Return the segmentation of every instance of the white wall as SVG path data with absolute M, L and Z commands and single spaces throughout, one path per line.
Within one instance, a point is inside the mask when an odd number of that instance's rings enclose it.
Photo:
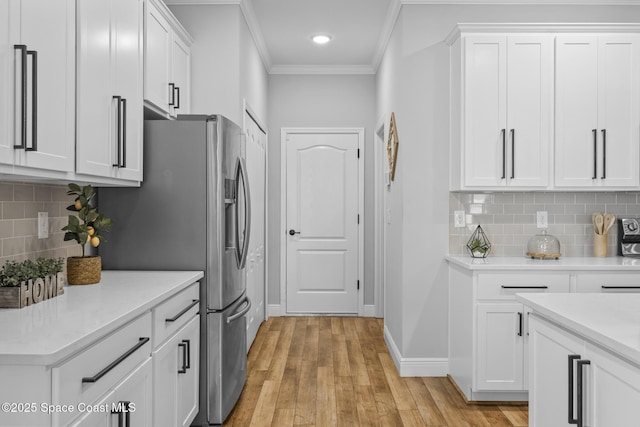
M 447 314 L 448 282 L 444 257 L 448 250 L 448 216 L 449 62 L 448 49 L 443 40 L 457 23 L 488 22 L 634 22 L 640 17 L 640 6 L 450 5 L 404 5 L 402 9 L 376 78 L 377 105 L 376 118 L 395 112 L 400 140 L 396 178 L 388 195 L 391 208 L 391 222 L 388 226 L 385 324 L 387 331 L 403 358 L 447 358 Z
M 375 117 L 375 77 L 371 75 L 269 75 L 268 109 L 269 113 L 268 125 L 270 137 L 268 158 L 269 172 L 268 207 L 269 223 L 268 228 L 269 278 L 268 304 L 280 304 L 280 227 L 281 215 L 280 208 L 281 200 L 280 129 L 286 127 L 365 127 L 365 210 L 364 214 L 365 228 L 365 275 L 364 280 L 365 304 L 373 304 L 374 299 L 373 266 L 373 149 Z

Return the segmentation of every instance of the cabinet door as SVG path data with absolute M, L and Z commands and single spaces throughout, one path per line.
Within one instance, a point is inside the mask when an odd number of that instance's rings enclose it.
M 190 49 L 178 36 L 174 34 L 172 40 L 172 49 L 171 60 L 172 71 L 171 75 L 172 81 L 175 85 L 174 104 L 172 108 L 172 114 L 189 114 L 190 110 Z
M 153 412 L 156 425 L 165 424 L 175 426 L 189 426 L 198 411 L 199 365 L 198 361 L 199 349 L 199 316 L 195 316 L 192 320 L 175 334 L 164 344 L 153 353 L 154 389 L 163 391 L 154 395 Z
M 115 106 L 112 77 L 114 65 L 112 58 L 111 2 L 102 0 L 85 0 L 78 3 L 78 71 L 77 124 L 76 171 L 80 173 L 101 176 L 111 176 L 114 162 L 114 145 L 113 141 L 116 137 Z
M 464 166 L 464 185 L 470 187 L 494 187 L 506 185 L 506 92 L 507 88 L 506 67 L 506 36 L 470 36 L 465 38 L 464 69 L 464 142 L 463 146 Z
M 553 78 L 553 46 L 551 37 L 541 36 L 509 36 L 507 40 L 507 126 L 507 181 L 511 186 L 528 187 L 546 187 L 549 182 L 549 149 L 552 136 L 551 126 Z
M 475 390 L 523 390 L 523 383 L 524 313 L 523 305 L 518 303 L 478 303 L 477 308 L 477 338 L 476 379 Z
M 584 367 L 584 374 L 587 380 L 585 385 L 588 389 L 585 415 L 586 419 L 585 425 L 596 427 L 621 426 L 634 425 L 640 417 L 640 373 L 638 369 L 596 346 L 586 343 L 586 352 L 590 365 Z
M 572 401 L 569 401 L 569 356 L 575 355 L 584 356 L 584 345 L 583 341 L 563 330 L 552 326 L 533 315 L 529 320 L 529 427 L 570 426 L 568 422 L 570 412 L 575 415 L 575 376 L 574 374 Z M 576 369 L 576 364 L 572 361 L 572 368 Z
M 21 165 L 34 168 L 70 172 L 74 169 L 75 137 L 75 0 L 52 0 L 44 2 L 37 0 L 21 0 L 19 4 L 20 16 L 20 38 L 19 43 L 27 46 L 28 51 L 36 52 L 36 56 L 27 55 L 27 102 L 26 118 L 27 123 L 26 142 L 26 150 L 22 149 Z M 20 144 L 22 140 L 22 132 L 16 132 L 16 143 Z M 20 79 L 15 87 L 20 94 Z M 36 80 L 37 90 L 33 86 L 32 79 Z M 18 107 L 15 113 L 19 114 L 23 110 Z M 16 54 L 16 61 L 21 62 L 20 58 Z M 18 106 L 22 103 L 17 99 Z
M 597 174 L 597 158 L 598 96 L 597 92 L 598 76 L 598 40 L 596 36 L 563 35 L 556 38 L 556 127 L 555 150 L 555 185 L 563 187 L 592 187 Z
M 4 1 L 0 3 L 0 163 L 9 164 L 14 164 L 14 151 L 13 147 L 14 143 L 13 128 L 14 112 L 15 108 L 14 103 L 14 75 L 15 55 L 13 45 L 13 41 L 11 33 L 12 25 L 18 19 L 12 13 L 12 2 Z
M 639 37 L 634 35 L 621 35 L 617 36 L 599 36 L 598 44 L 598 135 L 600 152 L 598 158 L 598 177 L 602 185 L 612 187 L 631 187 L 638 186 L 640 182 L 639 164 L 640 143 L 640 87 L 639 83 L 640 67 L 640 46 Z
M 145 26 L 145 48 L 144 52 L 145 62 L 144 99 L 150 102 L 163 111 L 169 111 L 170 97 L 172 97 L 169 85 L 170 80 L 171 46 L 171 41 L 172 31 L 169 23 L 154 4 L 152 1 L 146 1 Z
M 177 374 L 177 426 L 184 427 L 190 426 L 199 409 L 199 327 L 200 317 L 196 316 L 187 324 L 180 334 L 180 342 L 186 346 L 186 356 L 183 350 L 179 355 L 179 361 L 184 361 L 187 367 L 185 372 Z
M 124 378 L 122 382 L 98 402 L 80 402 L 87 407 L 91 407 L 92 411 L 87 410 L 85 415 L 70 425 L 74 427 L 98 427 L 123 426 L 152 427 L 151 397 L 152 393 L 151 370 L 151 357 Z
M 143 97 L 143 0 L 113 0 L 113 17 L 114 61 L 114 83 L 113 94 L 122 97 L 122 113 L 126 121 L 121 123 L 122 131 L 122 139 L 118 148 L 117 137 L 115 141 L 114 163 L 119 165 L 113 168 L 113 177 L 127 180 L 142 181 Z

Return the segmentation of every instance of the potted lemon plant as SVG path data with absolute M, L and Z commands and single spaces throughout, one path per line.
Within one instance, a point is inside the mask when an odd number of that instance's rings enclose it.
M 81 187 L 76 184 L 70 183 L 66 194 L 76 196 L 73 204 L 67 207 L 68 211 L 77 212 L 77 215 L 69 215 L 67 225 L 61 229 L 65 232 L 64 241 L 76 240 L 82 249 L 82 256 L 67 257 L 67 282 L 72 285 L 99 283 L 101 276 L 101 258 L 97 255 L 85 255 L 85 246 L 89 244 L 94 247 L 98 247 L 105 240 L 103 234 L 112 224 L 112 220 L 97 212 L 97 208 L 92 203 L 96 195 L 95 189 L 90 185 Z

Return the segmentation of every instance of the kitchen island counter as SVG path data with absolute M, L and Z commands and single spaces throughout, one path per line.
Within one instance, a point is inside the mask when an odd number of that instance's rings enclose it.
M 65 286 L 63 295 L 20 309 L 0 309 L 0 365 L 50 365 L 65 359 L 91 343 L 109 334 L 195 282 L 203 278 L 203 271 L 102 271 L 100 284 Z
M 534 314 L 571 332 L 631 362 L 640 366 L 640 294 L 575 293 L 571 294 L 534 293 L 516 294 L 516 299 L 532 309 Z

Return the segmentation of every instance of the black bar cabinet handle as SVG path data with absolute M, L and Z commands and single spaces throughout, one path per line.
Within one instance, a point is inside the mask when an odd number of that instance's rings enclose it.
M 606 129 L 601 129 L 602 135 L 603 155 L 602 174 L 601 179 L 606 179 L 606 151 L 607 153 L 606 146 Z
M 91 377 L 82 377 L 82 383 L 94 383 L 101 379 L 105 375 L 137 350 L 146 344 L 150 339 L 149 337 L 140 337 L 138 343 L 132 347 L 126 352 L 95 375 Z
M 191 308 L 199 303 L 199 300 L 192 300 L 192 303 L 191 303 L 185 308 L 174 316 L 174 317 L 165 319 L 165 322 L 173 322 L 175 321 L 191 309 Z
M 26 84 L 27 76 L 27 45 L 14 45 L 14 49 L 20 51 L 21 63 L 21 87 L 20 91 L 21 105 L 21 144 L 14 144 L 14 148 L 22 149 L 26 149 L 27 127 L 27 88 Z
M 176 101 L 175 104 L 174 109 L 179 109 L 180 107 L 180 88 L 176 86 L 175 89 L 177 93 Z
M 584 411 L 583 405 L 584 395 L 583 370 L 584 365 L 589 365 L 591 361 L 587 360 L 578 360 L 577 363 L 577 382 L 576 380 L 577 396 L 576 408 L 577 416 L 576 423 L 578 427 L 583 427 L 584 425 L 583 413 Z
M 593 160 L 594 158 L 593 165 L 593 174 L 592 179 L 597 179 L 597 129 L 592 129 L 593 137 L 593 153 L 594 155 Z
M 511 156 L 511 163 L 512 169 L 510 178 L 513 179 L 515 178 L 515 129 L 511 129 L 511 141 L 512 145 Z
M 182 342 L 186 344 L 186 354 L 185 365 L 186 369 L 190 369 L 190 340 L 182 340 Z
M 501 131 L 502 139 L 502 152 L 503 150 L 502 174 L 501 179 L 505 179 L 506 177 L 506 129 L 502 129 Z
M 121 112 L 122 114 L 121 105 L 121 96 L 112 96 L 117 102 L 117 118 L 116 122 L 117 144 L 117 158 L 116 162 L 111 166 L 115 167 L 120 167 L 121 149 L 122 138 L 121 129 Z
M 130 412 L 129 408 L 131 403 L 130 401 L 119 401 L 117 404 L 117 408 L 120 410 L 112 410 L 111 414 L 118 414 L 118 427 L 130 427 Z
M 604 289 L 640 289 L 640 286 L 614 286 L 602 285 L 601 288 Z
M 32 57 L 32 107 L 32 127 L 32 146 L 30 147 L 25 146 L 25 151 L 37 151 L 37 75 L 38 71 L 37 62 L 37 51 L 33 50 L 27 50 L 27 55 Z
M 182 350 L 182 359 L 183 357 L 182 363 L 182 367 L 176 371 L 180 374 L 183 374 L 187 372 L 186 360 L 187 358 L 187 345 L 184 341 L 179 343 L 178 342 L 178 347 L 183 349 Z
M 122 137 L 121 160 L 119 163 L 119 167 L 126 168 L 126 157 L 127 135 L 127 127 L 126 116 L 127 118 L 126 110 L 127 102 L 126 98 L 122 98 L 121 103 L 122 101 Z
M 521 286 L 515 286 L 501 285 L 501 288 L 504 289 L 548 289 L 548 286 L 544 285 Z
M 175 102 L 175 87 L 174 83 L 169 83 L 170 93 L 170 101 L 168 105 L 170 106 L 174 106 Z
M 517 313 L 518 317 L 518 321 L 519 327 L 517 335 L 521 337 L 523 336 L 523 315 L 522 311 Z
M 574 416 L 574 408 L 573 404 L 574 394 L 574 389 L 573 385 L 574 379 L 574 369 L 573 365 L 575 360 L 580 360 L 581 356 L 579 355 L 569 355 L 568 358 L 568 424 L 577 424 L 577 420 Z

